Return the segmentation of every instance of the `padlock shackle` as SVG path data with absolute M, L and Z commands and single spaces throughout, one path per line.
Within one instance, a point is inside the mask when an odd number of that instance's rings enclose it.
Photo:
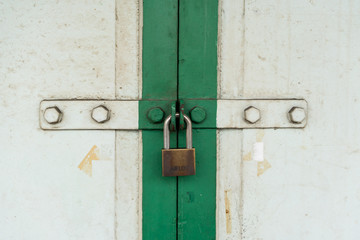
M 163 135 L 164 139 L 164 149 L 170 149 L 170 133 L 169 126 L 171 119 L 171 113 L 165 120 L 164 122 L 164 126 L 163 131 L 164 131 Z M 186 131 L 186 148 L 188 149 L 192 149 L 192 124 L 190 119 L 186 114 L 183 115 L 187 126 Z M 174 115 L 177 117 L 181 116 L 180 115 L 178 112 Z

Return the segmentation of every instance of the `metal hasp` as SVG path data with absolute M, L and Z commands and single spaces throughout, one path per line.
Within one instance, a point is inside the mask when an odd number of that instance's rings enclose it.
M 190 119 L 187 115 L 183 115 L 186 123 L 186 149 L 170 149 L 170 133 L 169 126 L 171 119 L 171 114 L 165 119 L 164 126 L 164 147 L 162 150 L 162 176 L 182 176 L 195 175 L 196 171 L 195 156 L 195 150 L 192 146 L 192 124 Z M 176 113 L 176 117 L 179 117 L 181 115 L 178 113 Z

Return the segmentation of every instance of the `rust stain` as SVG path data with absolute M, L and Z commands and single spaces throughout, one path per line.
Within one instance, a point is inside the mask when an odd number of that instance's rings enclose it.
M 95 160 L 99 160 L 98 153 L 98 149 L 96 145 L 94 145 L 84 158 L 80 164 L 78 166 L 79 169 L 85 173 L 90 176 L 92 176 L 92 161 Z
M 262 142 L 263 138 L 265 134 L 264 130 L 260 129 L 262 130 L 257 131 L 256 136 L 256 141 L 258 142 Z
M 227 234 L 230 234 L 232 231 L 231 216 L 230 205 L 230 201 L 228 196 L 229 190 L 225 190 L 224 193 L 225 191 L 225 203 L 226 219 L 226 230 Z
M 264 161 L 260 162 L 257 163 L 257 176 L 259 176 L 263 174 L 264 172 L 270 168 L 271 168 L 271 165 L 265 158 Z
M 252 157 L 251 152 L 248 152 L 247 154 L 243 156 L 243 161 L 251 161 L 252 159 Z

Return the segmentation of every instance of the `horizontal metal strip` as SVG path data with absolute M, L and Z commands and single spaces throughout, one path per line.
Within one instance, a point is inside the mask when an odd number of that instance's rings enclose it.
M 224 129 L 237 129 L 260 128 L 305 128 L 307 121 L 307 102 L 302 99 L 246 99 L 242 100 L 217 100 L 217 128 Z
M 162 120 L 158 122 L 150 122 L 148 114 L 152 109 L 164 111 L 164 117 L 168 114 L 172 100 L 164 101 L 154 101 L 148 100 L 140 101 L 141 105 L 140 111 L 142 124 L 139 127 L 139 101 L 117 100 L 43 100 L 40 104 L 40 127 L 45 130 L 127 130 L 150 129 L 162 129 Z M 307 121 L 307 102 L 302 99 L 242 99 L 238 100 L 185 100 L 186 113 L 192 115 L 189 109 L 193 109 L 196 106 L 203 108 L 208 115 L 204 122 L 193 124 L 193 128 L 245 129 L 250 128 L 305 128 Z M 209 121 L 215 116 L 214 110 L 216 109 L 216 126 Z
M 45 100 L 40 103 L 40 126 L 42 129 L 51 130 L 81 129 L 88 130 L 112 130 L 116 129 L 123 130 L 138 130 L 138 101 L 101 100 Z

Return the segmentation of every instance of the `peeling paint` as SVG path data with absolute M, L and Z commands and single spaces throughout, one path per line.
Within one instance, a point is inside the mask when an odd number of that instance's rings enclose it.
M 265 158 L 264 161 L 260 162 L 257 163 L 257 176 L 260 176 L 261 175 L 270 168 L 271 168 L 271 165 Z
M 262 142 L 264 137 L 265 133 L 263 129 L 262 129 L 258 131 L 257 130 L 256 137 L 256 141 L 258 142 Z
M 225 193 L 225 202 L 226 224 L 226 230 L 227 234 L 230 234 L 232 231 L 231 217 L 230 202 L 228 194 L 229 194 L 230 190 L 226 190 L 224 191 Z
M 95 160 L 99 160 L 98 153 L 98 149 L 96 145 L 94 145 L 84 158 L 80 164 L 78 166 L 79 169 L 85 173 L 90 176 L 92 176 L 92 161 Z
M 251 161 L 252 160 L 252 156 L 251 152 L 249 152 L 245 155 L 244 155 L 242 160 L 245 161 Z

